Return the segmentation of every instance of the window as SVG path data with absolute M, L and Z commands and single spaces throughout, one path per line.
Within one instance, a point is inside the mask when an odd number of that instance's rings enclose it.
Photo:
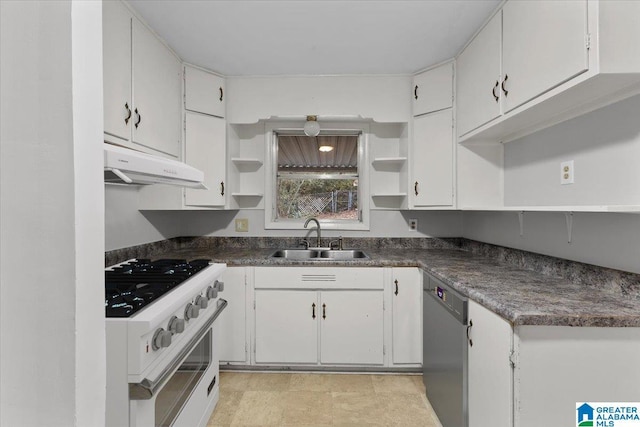
M 364 192 L 362 175 L 364 154 L 364 140 L 362 130 L 324 130 L 316 137 L 308 137 L 300 130 L 275 130 L 272 134 L 271 160 L 272 188 L 270 200 L 270 212 L 266 212 L 266 228 L 302 228 L 302 224 L 307 218 L 314 217 L 321 221 L 323 228 L 336 229 L 367 229 L 365 210 L 368 206 Z

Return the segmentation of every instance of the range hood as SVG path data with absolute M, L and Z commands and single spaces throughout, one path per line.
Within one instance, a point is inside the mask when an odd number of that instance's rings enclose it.
M 104 183 L 139 185 L 162 184 L 193 188 L 206 189 L 207 187 L 203 184 L 204 176 L 203 172 L 184 163 L 140 152 L 112 144 L 104 143 Z

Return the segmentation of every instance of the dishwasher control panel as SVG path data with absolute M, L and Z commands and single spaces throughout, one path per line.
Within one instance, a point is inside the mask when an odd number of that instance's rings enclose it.
M 467 321 L 467 298 L 453 290 L 439 280 L 429 275 L 424 275 L 426 280 L 428 276 L 428 284 L 424 282 L 424 289 L 429 293 L 452 313 L 457 318 L 464 324 L 466 325 Z

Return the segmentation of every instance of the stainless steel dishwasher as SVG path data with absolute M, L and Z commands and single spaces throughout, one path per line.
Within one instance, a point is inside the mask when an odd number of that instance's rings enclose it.
M 425 273 L 423 283 L 423 380 L 425 384 L 427 397 L 444 427 L 468 427 L 467 386 L 467 299 L 440 281 Z

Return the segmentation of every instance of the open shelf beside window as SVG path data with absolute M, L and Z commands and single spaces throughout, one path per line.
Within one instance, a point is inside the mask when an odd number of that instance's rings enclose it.
M 407 161 L 407 157 L 380 157 L 372 160 L 372 165 L 376 168 L 380 168 L 388 166 L 389 167 L 395 167 L 399 168 L 403 166 Z
M 232 163 L 233 163 L 238 166 L 247 167 L 256 167 L 256 168 L 262 165 L 263 165 L 263 161 L 259 159 L 255 158 L 242 158 L 234 157 L 236 158 L 231 158 Z

